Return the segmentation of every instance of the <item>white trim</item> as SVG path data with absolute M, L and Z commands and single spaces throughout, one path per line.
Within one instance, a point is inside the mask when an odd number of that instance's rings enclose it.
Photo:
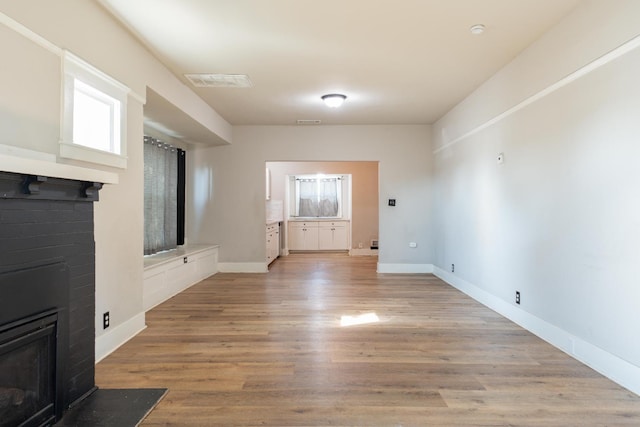
M 119 180 L 118 174 L 104 171 L 69 165 L 50 162 L 37 159 L 33 159 L 2 154 L 0 152 L 0 171 L 44 176 L 56 178 L 69 179 L 110 184 L 117 184 Z
M 100 336 L 95 338 L 95 363 L 99 362 L 146 328 L 145 319 L 145 313 L 143 312 L 133 317 Z
M 91 163 L 125 169 L 127 168 L 127 157 L 113 153 L 92 148 L 76 144 L 67 143 L 63 141 L 60 141 L 60 156 L 63 158 L 78 160 Z
M 62 55 L 62 49 L 57 46 L 31 30 L 11 18 L 3 13 L 0 12 L 0 22 L 10 29 L 28 39 L 36 44 L 53 53 L 60 56 Z
M 457 137 L 434 150 L 432 154 L 436 154 L 497 123 L 539 100 L 547 96 L 582 77 L 639 47 L 640 47 L 640 36 L 637 36 L 628 41 L 563 78 L 522 101 L 505 111 L 462 135 Z
M 60 145 L 59 152 L 61 157 L 125 169 L 127 165 L 127 104 L 129 97 L 130 89 L 125 85 L 65 49 L 62 54 L 61 69 L 62 79 L 61 90 Z M 116 112 L 116 117 L 111 116 L 109 125 L 113 133 L 110 150 L 95 149 L 84 142 L 74 140 L 74 104 L 76 96 L 76 83 L 81 83 L 88 86 L 93 90 L 104 95 L 104 100 L 110 100 Z
M 85 81 L 88 80 L 87 84 L 97 87 L 100 91 L 108 93 L 117 90 L 127 96 L 131 90 L 125 85 L 82 59 L 71 52 L 67 50 L 62 50 L 62 59 L 64 63 L 64 72 Z M 108 86 L 102 86 L 99 81 Z
M 431 264 L 405 264 L 381 263 L 377 263 L 377 273 L 389 273 L 412 274 L 433 273 L 434 266 Z
M 462 279 L 451 273 L 445 271 L 436 266 L 433 271 L 435 275 L 450 285 L 544 340 L 564 352 L 622 386 L 635 393 L 640 395 L 640 368 L 574 335 L 527 312 L 522 309 L 499 298 L 487 292 L 475 285 Z
M 144 271 L 148 270 L 163 264 L 169 263 L 178 259 L 186 257 L 190 257 L 205 252 L 214 250 L 218 251 L 221 245 L 213 244 L 190 244 L 186 243 L 185 245 L 179 246 L 175 249 L 151 255 L 147 255 L 143 256 Z
M 252 263 L 230 262 L 218 262 L 218 271 L 224 273 L 264 273 L 268 272 L 268 267 L 267 263 Z
M 350 255 L 353 256 L 377 256 L 378 254 L 378 250 L 367 248 L 354 248 L 350 250 Z
M 131 98 L 141 104 L 144 105 L 146 104 L 146 96 L 142 95 L 139 94 L 131 89 L 130 89 L 128 94 L 130 98 Z

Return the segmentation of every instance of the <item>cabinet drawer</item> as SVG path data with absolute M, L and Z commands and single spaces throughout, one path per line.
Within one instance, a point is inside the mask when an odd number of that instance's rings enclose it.
M 320 223 L 320 227 L 346 227 L 347 225 L 347 221 L 337 221 L 333 222 L 325 221 L 327 222 L 322 222 Z
M 289 226 L 292 228 L 317 228 L 319 223 L 316 221 L 291 221 L 293 222 L 289 222 Z

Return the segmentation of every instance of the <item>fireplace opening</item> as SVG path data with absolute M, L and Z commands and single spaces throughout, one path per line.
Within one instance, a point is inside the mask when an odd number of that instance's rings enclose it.
M 56 346 L 57 314 L 54 312 L 24 319 L 4 326 L 0 330 L 0 427 L 19 426 L 38 426 L 52 422 L 55 418 L 56 376 Z
M 17 426 L 26 427 L 48 425 L 60 417 L 64 408 L 65 389 L 62 385 L 66 376 L 65 360 L 68 353 L 68 280 L 68 268 L 65 263 L 53 263 L 0 274 L 0 350 L 0 427 Z

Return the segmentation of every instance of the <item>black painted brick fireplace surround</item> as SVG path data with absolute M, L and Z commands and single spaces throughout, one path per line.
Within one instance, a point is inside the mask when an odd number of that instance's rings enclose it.
M 93 202 L 98 200 L 98 194 L 101 184 L 97 183 L 0 172 L 0 331 L 10 329 L 22 319 L 53 312 L 58 316 L 57 329 L 58 347 L 54 354 L 57 359 L 55 419 L 59 419 L 65 409 L 95 389 L 95 254 L 93 212 Z M 64 283 L 58 284 L 49 270 L 58 275 Z M 44 273 L 32 280 L 28 274 Z

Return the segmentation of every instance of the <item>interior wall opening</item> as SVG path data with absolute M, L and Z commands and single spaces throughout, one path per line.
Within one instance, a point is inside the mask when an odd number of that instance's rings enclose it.
M 330 251 L 343 250 L 354 256 L 362 255 L 377 256 L 377 248 L 372 246 L 378 242 L 379 218 L 379 199 L 378 172 L 379 162 L 375 161 L 266 161 L 265 168 L 266 224 L 280 223 L 280 256 L 287 256 L 290 252 L 303 251 Z M 321 207 L 301 210 L 306 215 L 300 215 L 300 194 L 301 182 L 306 182 L 301 188 L 316 188 L 311 182 L 317 177 L 321 180 L 339 179 L 340 185 L 336 186 L 341 196 L 341 204 L 338 210 L 339 214 Z M 332 215 L 320 215 L 324 211 L 333 212 Z M 325 183 L 330 187 L 334 183 Z M 330 203 L 325 199 L 325 205 Z

